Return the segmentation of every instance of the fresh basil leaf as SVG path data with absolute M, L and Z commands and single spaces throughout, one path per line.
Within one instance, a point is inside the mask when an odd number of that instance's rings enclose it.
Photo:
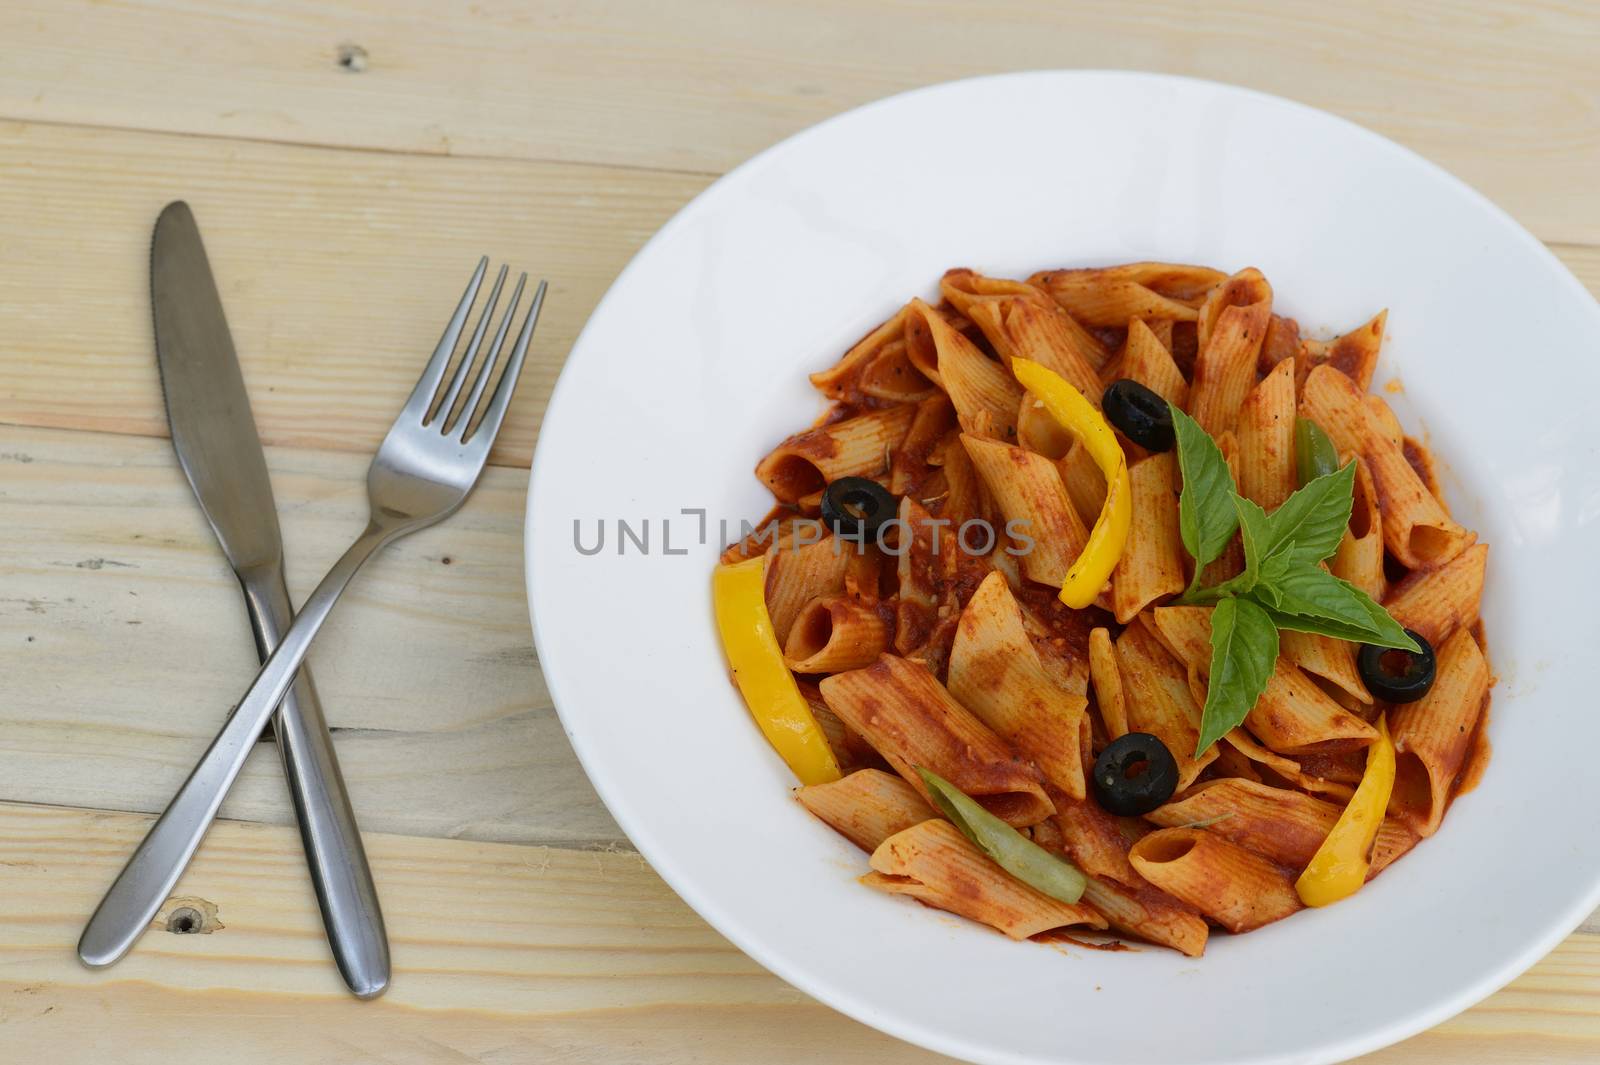
M 1258 601 L 1273 608 L 1278 608 L 1281 604 L 1281 594 L 1276 586 L 1297 563 L 1290 552 L 1280 545 L 1279 549 L 1263 561 L 1260 566 L 1256 585 L 1251 590 Z
M 1067 903 L 1078 903 L 1086 886 L 1085 875 L 1067 861 L 1057 857 L 1025 837 L 946 780 L 920 765 L 917 771 L 939 809 L 965 837 L 1016 879 L 1051 897 Z
M 1259 587 L 1250 596 L 1266 611 L 1279 631 L 1296 631 L 1328 636 L 1337 639 L 1358 643 L 1366 642 L 1371 630 L 1364 626 L 1354 626 L 1323 618 L 1306 617 L 1282 613 L 1261 600 Z
M 1245 559 L 1245 570 L 1240 576 L 1227 583 L 1233 584 L 1236 592 L 1247 592 L 1259 582 L 1265 551 L 1271 539 L 1272 533 L 1270 519 L 1265 511 L 1256 503 L 1235 493 L 1232 498 L 1237 515 Z
M 1267 611 L 1251 599 L 1231 596 L 1220 601 L 1212 612 L 1212 654 L 1207 694 L 1195 757 L 1199 757 L 1210 745 L 1244 721 L 1272 675 L 1278 655 L 1279 644 L 1278 631 Z
M 1225 459 L 1214 440 L 1196 421 L 1169 402 L 1175 433 L 1182 483 L 1179 507 L 1180 531 L 1184 546 L 1195 562 L 1195 586 L 1204 567 L 1222 554 L 1234 534 L 1238 520 L 1232 501 L 1235 486 Z
M 1325 560 L 1336 551 L 1350 518 L 1353 502 L 1355 463 L 1351 461 L 1334 473 L 1318 477 L 1296 491 L 1270 515 L 1270 541 L 1263 545 L 1263 556 L 1284 548 L 1290 552 L 1292 558 L 1313 564 Z
M 1414 651 L 1420 650 L 1399 624 L 1378 604 L 1357 587 L 1332 575 L 1317 565 L 1303 561 L 1291 562 L 1283 573 L 1259 584 L 1252 594 L 1259 600 L 1268 598 L 1261 592 L 1267 588 L 1276 596 L 1264 603 L 1278 627 L 1327 635 L 1337 638 Z

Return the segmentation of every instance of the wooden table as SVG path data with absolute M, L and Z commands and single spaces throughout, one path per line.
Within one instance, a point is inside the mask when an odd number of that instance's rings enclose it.
M 1505 206 L 1600 292 L 1600 12 L 1584 2 L 1329 5 L 1315 1 L 863 4 L 856 0 L 751 5 L 397 0 L 116 4 L 6 0 L 0 17 L 0 871 L 0 1059 L 74 1061 L 112 1053 L 118 1062 L 911 1062 L 933 1058 L 825 1009 L 766 973 L 700 921 L 637 857 L 593 793 L 561 733 L 529 638 L 521 553 L 526 472 L 545 400 L 576 332 L 617 270 L 660 224 L 721 172 L 782 137 L 848 107 L 918 84 L 1000 70 L 1073 65 L 1157 69 L 1239 82 L 1341 113 L 1437 160 Z M 357 585 L 312 657 L 385 902 L 397 974 L 388 996 L 367 1005 L 347 999 L 329 961 L 273 752 L 257 751 L 179 893 L 215 905 L 219 927 L 205 935 L 150 934 L 111 972 L 85 971 L 71 953 L 81 922 L 255 667 L 237 591 L 165 442 L 147 306 L 147 239 L 159 206 L 180 196 L 197 209 L 233 327 L 278 494 L 296 594 L 302 595 L 364 519 L 363 470 L 474 258 L 486 250 L 550 277 L 548 312 L 510 424 L 477 496 L 450 523 L 402 542 Z M 1589 1062 L 1600 1058 L 1600 923 L 1593 919 L 1532 971 L 1460 1018 L 1372 1058 L 1382 1062 Z

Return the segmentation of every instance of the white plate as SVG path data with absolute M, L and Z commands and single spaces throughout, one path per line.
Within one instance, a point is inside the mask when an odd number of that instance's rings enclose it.
M 544 673 L 574 747 L 613 815 L 657 871 L 714 927 L 788 982 L 868 1024 L 930 1048 L 983 1062 L 1333 1062 L 1429 1028 L 1505 983 L 1557 944 L 1600 900 L 1600 780 L 1591 757 L 1600 744 L 1596 521 L 1600 516 L 1600 313 L 1591 297 L 1540 243 L 1468 187 L 1402 148 L 1332 116 L 1250 91 L 1171 77 L 1105 72 L 1038 72 L 938 85 L 852 111 L 779 144 L 716 183 L 663 228 L 616 281 L 575 345 L 546 416 L 533 471 L 528 518 L 529 595 Z M 1147 258 L 1265 271 L 1284 310 L 1316 336 L 1357 325 L 1382 306 L 1392 310 L 1379 381 L 1403 377 L 1402 417 L 1427 433 L 1446 466 L 1452 506 L 1493 545 L 1485 610 L 1494 666 L 1493 759 L 1481 787 L 1459 800 L 1440 832 L 1350 901 L 1239 937 L 1217 936 L 1199 961 L 1154 948 L 1119 955 L 1024 944 L 855 884 L 866 858 L 792 802 L 793 778 L 765 744 L 729 683 L 711 620 L 708 577 L 722 539 L 716 521 L 759 518 L 770 499 L 750 471 L 759 456 L 821 409 L 805 379 L 914 293 L 932 298 L 942 270 L 960 264 L 998 275 Z M 650 554 L 617 554 L 616 519 L 650 520 Z M 606 549 L 591 558 L 574 549 L 574 521 L 590 546 L 603 519 Z M 686 507 L 709 512 L 710 542 L 700 543 Z

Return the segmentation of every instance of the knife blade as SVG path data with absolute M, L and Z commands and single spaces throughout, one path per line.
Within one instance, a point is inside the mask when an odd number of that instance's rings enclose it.
M 284 578 L 281 534 L 268 471 L 233 342 L 195 218 L 187 204 L 177 200 L 160 212 L 151 243 L 151 291 L 158 365 L 172 439 L 179 462 L 243 590 L 259 655 L 264 662 L 292 620 L 293 611 Z M 339 970 L 353 993 L 366 999 L 384 991 L 390 974 L 388 942 L 376 890 L 309 670 L 304 667 L 274 716 L 274 728 L 325 928 Z

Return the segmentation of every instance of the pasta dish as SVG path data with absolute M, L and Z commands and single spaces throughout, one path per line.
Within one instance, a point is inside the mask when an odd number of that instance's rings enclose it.
M 938 304 L 913 299 L 810 380 L 829 405 L 816 423 L 781 441 L 754 469 L 775 505 L 725 550 L 712 578 L 716 618 L 731 672 L 756 724 L 799 781 L 798 803 L 862 850 L 861 884 L 980 922 L 1018 940 L 1069 929 L 1137 939 L 1199 957 L 1213 929 L 1237 934 L 1348 897 L 1431 834 L 1485 767 L 1491 674 L 1479 612 L 1489 548 L 1450 515 L 1431 450 L 1407 434 L 1373 381 L 1387 313 L 1331 339 L 1314 339 L 1274 308 L 1273 288 L 1260 272 L 1143 262 L 1105 268 L 1048 270 L 1017 282 L 956 268 L 942 276 Z

